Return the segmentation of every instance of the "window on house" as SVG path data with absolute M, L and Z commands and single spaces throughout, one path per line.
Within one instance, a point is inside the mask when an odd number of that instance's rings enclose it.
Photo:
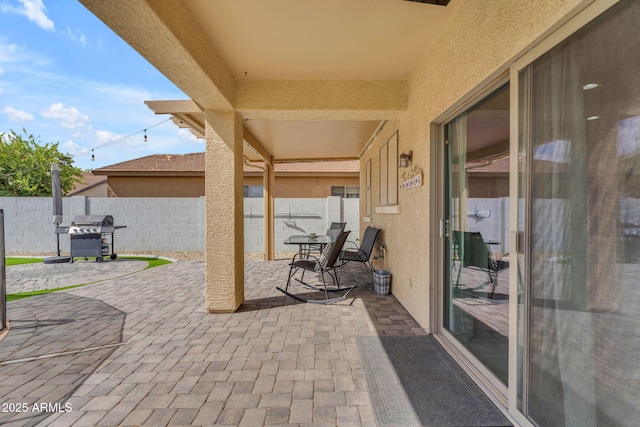
M 381 147 L 380 152 L 380 206 L 386 206 L 397 205 L 398 201 L 398 168 L 397 164 L 398 158 L 398 132 L 395 132 L 393 136 Z
M 331 196 L 338 196 L 344 198 L 359 198 L 359 187 L 343 186 L 331 186 Z
M 263 196 L 263 186 L 244 186 L 244 198 L 262 198 Z

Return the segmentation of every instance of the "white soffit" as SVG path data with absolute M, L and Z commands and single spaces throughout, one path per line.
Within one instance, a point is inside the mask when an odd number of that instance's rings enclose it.
M 362 149 L 378 126 L 380 121 L 343 121 L 335 120 L 317 121 L 253 119 L 244 121 L 244 126 L 273 157 L 275 161 L 310 159 L 353 159 Z M 170 114 L 174 123 L 181 128 L 189 128 L 197 137 L 204 138 L 204 113 L 196 103 L 190 100 L 164 100 L 162 101 L 145 101 L 146 105 L 157 114 Z M 244 147 L 244 156 L 251 160 L 262 160 L 261 156 L 245 142 Z
M 261 79 L 356 79 L 408 79 L 419 62 L 447 25 L 457 9 L 460 1 L 452 0 L 447 7 L 428 4 L 397 0 L 184 0 L 211 39 L 232 72 L 238 78 Z
M 354 159 L 376 129 L 379 123 L 378 121 L 337 121 L 267 120 L 256 119 L 245 121 L 245 127 L 259 140 L 263 147 L 273 155 L 274 161 L 280 161 L 310 159 Z
M 290 0 L 184 0 L 234 75 L 238 79 L 347 80 L 407 80 L 418 63 L 440 35 L 459 7 L 461 0 L 452 0 L 446 7 L 400 0 L 320 0 L 312 1 Z M 271 120 L 246 117 L 245 126 L 261 146 L 273 156 L 274 161 L 312 159 L 355 159 L 377 128 L 379 121 L 301 120 Z M 173 115 L 179 126 L 187 125 L 197 134 L 204 126 L 203 113 L 184 111 L 186 105 L 166 104 L 164 113 Z M 260 158 L 245 144 L 245 157 L 255 160 Z M 161 112 L 147 103 L 157 114 Z

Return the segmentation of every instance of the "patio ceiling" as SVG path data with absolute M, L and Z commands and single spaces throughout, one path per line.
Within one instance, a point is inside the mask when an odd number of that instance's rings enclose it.
M 158 111 L 156 101 L 147 103 L 156 113 L 172 114 L 179 126 L 190 127 L 196 134 L 203 129 L 204 117 L 203 110 L 237 110 L 245 119 L 245 141 L 258 150 L 244 150 L 245 155 L 255 160 L 257 151 L 277 161 L 357 158 L 382 121 L 401 117 L 408 104 L 408 78 L 450 21 L 462 0 L 453 0 L 444 6 L 415 1 L 389 0 L 334 0 L 312 1 L 286 0 L 111 0 L 79 0 L 193 99 L 171 111 L 168 104 Z

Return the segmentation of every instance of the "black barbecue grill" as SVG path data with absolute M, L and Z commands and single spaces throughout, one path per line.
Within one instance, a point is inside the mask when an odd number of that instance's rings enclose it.
M 105 256 L 115 261 L 117 255 L 114 251 L 114 233 L 116 229 L 124 228 L 127 226 L 113 226 L 113 218 L 111 215 L 79 215 L 74 217 L 67 231 L 70 237 L 70 251 L 71 263 L 75 257 L 95 257 L 96 262 L 102 262 Z

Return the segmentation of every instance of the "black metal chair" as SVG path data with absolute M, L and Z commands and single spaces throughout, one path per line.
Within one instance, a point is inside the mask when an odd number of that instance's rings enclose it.
M 291 263 L 287 283 L 285 288 L 275 287 L 288 296 L 300 301 L 307 303 L 316 303 L 325 304 L 345 300 L 347 296 L 356 286 L 341 288 L 338 274 L 336 273 L 337 263 L 344 244 L 350 232 L 341 232 L 333 243 L 326 245 L 321 255 L 317 257 L 310 255 L 306 258 L 299 254 L 295 255 Z M 295 294 L 289 292 L 289 288 L 292 279 L 299 270 L 303 270 L 300 278 L 295 278 L 298 282 L 311 289 L 318 291 L 324 292 L 325 299 L 307 299 Z M 318 273 L 322 281 L 322 287 L 314 286 L 304 281 L 304 275 L 306 271 Z M 328 286 L 325 277 L 325 273 L 329 274 L 333 282 L 333 286 Z M 329 292 L 345 292 L 338 297 L 332 298 L 329 297 Z
M 339 230 L 344 231 L 344 230 L 346 226 L 347 222 L 332 222 L 330 225 L 329 231 L 330 230 Z
M 346 226 L 347 222 L 332 222 L 329 229 L 327 229 L 326 235 L 332 236 L 337 238 L 341 232 L 343 232 Z M 310 244 L 305 249 L 307 257 L 311 253 L 321 253 L 322 249 L 322 245 Z
M 365 230 L 363 238 L 359 247 L 356 244 L 352 242 L 356 247 L 343 250 L 340 256 L 341 268 L 348 262 L 361 262 L 365 267 L 365 271 L 368 266 L 371 271 L 375 270 L 370 260 L 370 259 L 377 236 L 381 229 L 368 226 Z
M 482 271 L 488 273 L 488 281 L 469 289 L 471 291 L 479 289 L 487 285 L 491 286 L 490 298 L 493 299 L 498 282 L 499 262 L 493 254 L 489 246 L 484 240 L 480 232 L 451 231 L 451 239 L 453 255 L 454 260 L 458 260 L 459 264 L 455 286 L 459 287 L 461 274 L 463 268 L 474 268 Z

